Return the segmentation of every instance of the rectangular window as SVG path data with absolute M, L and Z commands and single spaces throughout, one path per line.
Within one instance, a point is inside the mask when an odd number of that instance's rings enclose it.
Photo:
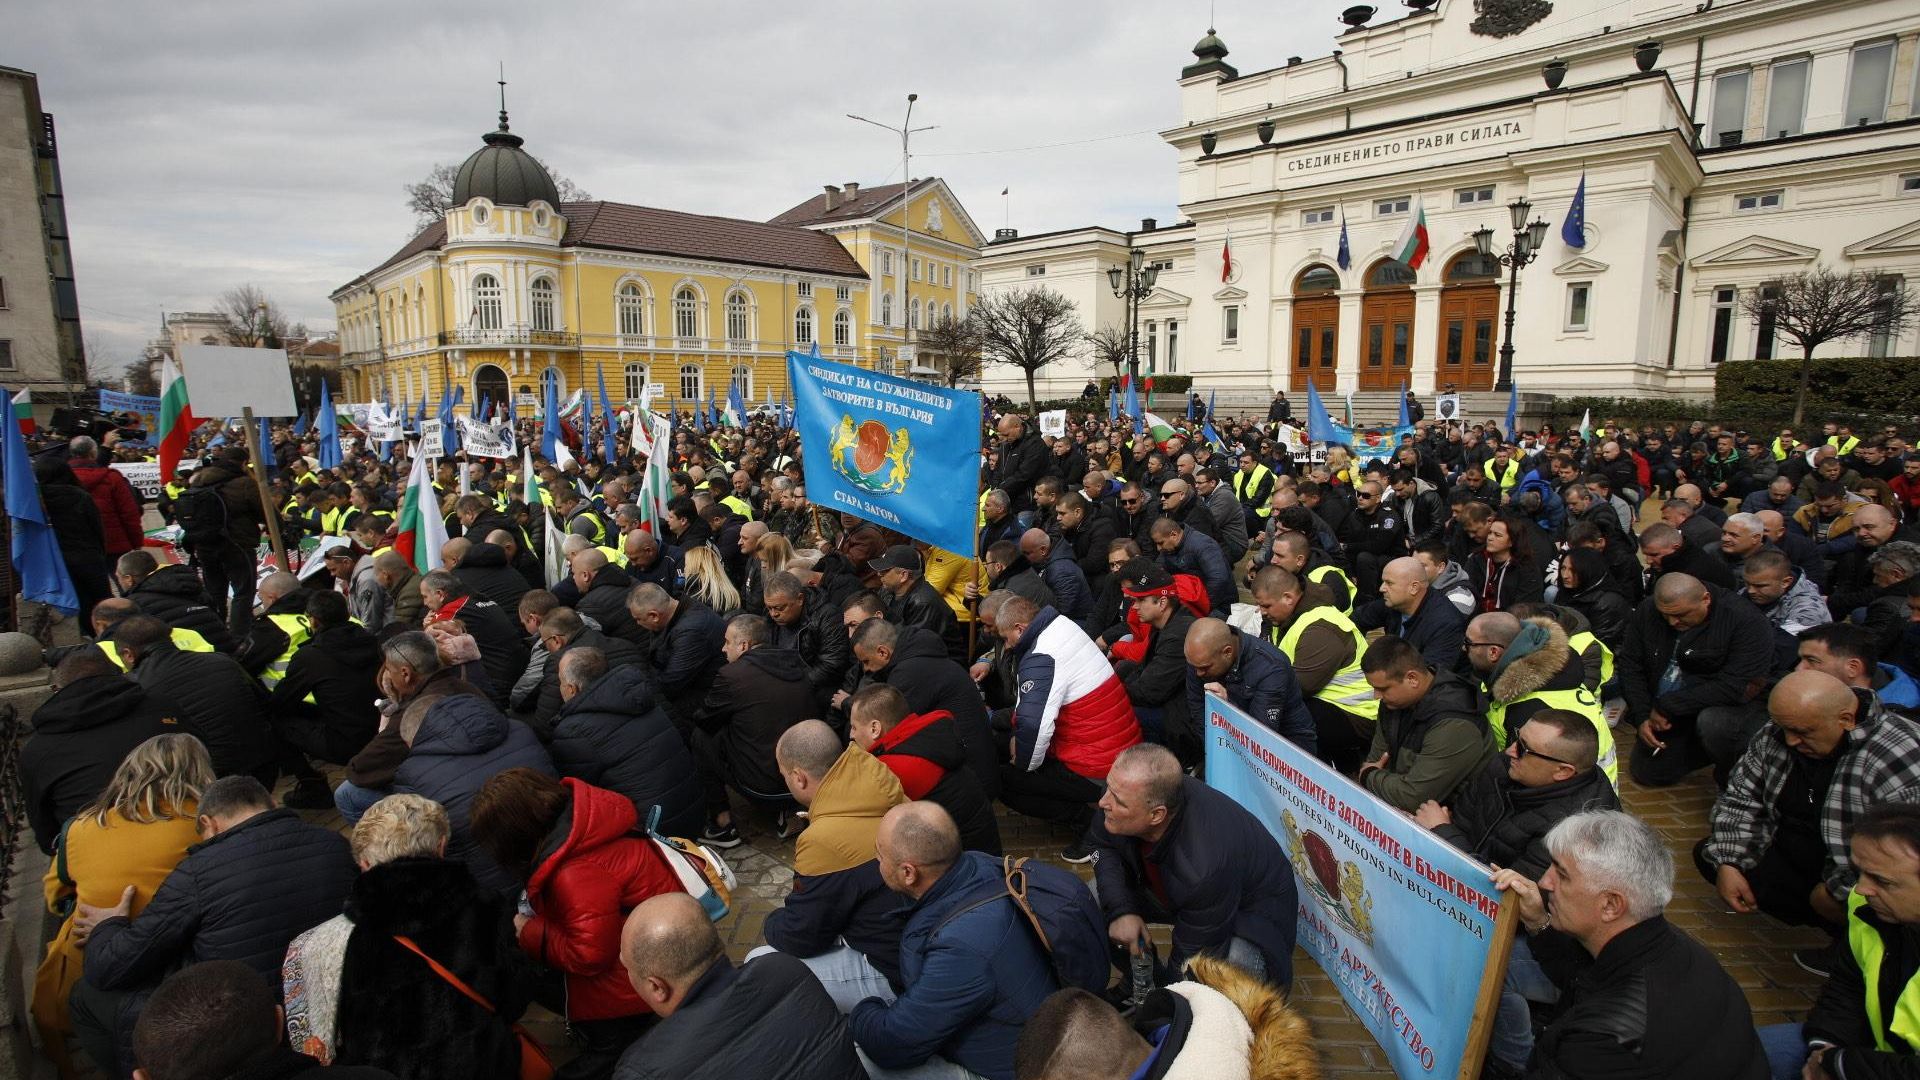
M 1766 303 L 1756 324 L 1756 337 L 1754 359 L 1765 360 L 1774 358 L 1776 341 L 1777 319 L 1771 303 Z M 1760 288 L 1762 301 L 1777 301 L 1781 292 L 1778 286 L 1765 285 Z
M 1845 123 L 1850 126 L 1878 123 L 1885 120 L 1895 43 L 1890 40 L 1855 47 L 1851 57 L 1851 68 L 1847 88 Z
M 1335 218 L 1335 207 L 1322 207 L 1303 211 L 1301 217 L 1302 226 L 1309 226 L 1332 223 Z
M 797 284 L 797 293 L 800 298 L 811 298 L 813 294 L 813 288 L 812 283 L 803 281 Z
M 1223 343 L 1237 343 L 1239 334 L 1239 308 L 1235 306 L 1228 306 L 1223 309 L 1223 330 L 1222 339 Z
M 844 285 L 840 285 L 836 287 L 836 299 L 841 302 L 846 302 L 851 300 L 851 291 L 850 286 Z
M 1407 196 L 1376 200 L 1374 207 L 1374 216 L 1379 217 L 1385 217 L 1408 213 L 1410 206 L 1411 198 Z
M 1774 63 L 1770 72 L 1765 138 L 1782 138 L 1801 134 L 1803 129 L 1807 84 L 1811 61 L 1805 58 Z
M 1909 195 L 1920 195 L 1920 174 L 1909 174 L 1900 177 L 1898 189 L 1900 194 Z M 1920 101 L 1916 101 L 1916 105 L 1920 107 Z M 1920 69 L 1920 64 L 1915 66 Z
M 1730 343 L 1738 291 L 1733 287 L 1719 287 L 1714 290 L 1710 311 L 1710 342 L 1709 357 L 1710 363 L 1719 363 L 1727 360 L 1730 354 Z
M 1036 277 L 1045 276 L 1047 267 L 1043 264 L 1031 265 L 1026 267 L 1026 276 L 1030 277 Z
M 943 287 L 951 287 L 953 283 L 952 266 L 948 265 L 943 267 L 942 281 Z
M 1734 146 L 1741 142 L 1746 121 L 1747 105 L 1750 76 L 1746 70 L 1721 73 L 1715 78 L 1711 115 L 1711 124 L 1707 133 L 1707 146 Z
M 1446 331 L 1445 358 L 1446 366 L 1458 367 L 1464 359 L 1464 321 L 1456 319 L 1448 321 Z
M 1408 367 L 1411 324 L 1403 322 L 1395 322 L 1393 326 L 1393 348 L 1392 365 L 1397 368 Z
M 0 310 L 4 310 L 8 308 L 4 278 L 0 278 Z
M 1176 320 L 1169 319 L 1166 324 L 1167 328 L 1167 362 L 1166 369 L 1170 374 L 1178 371 L 1178 324 Z
M 1378 323 L 1368 325 L 1367 363 L 1370 368 L 1380 368 L 1384 361 L 1384 324 Z
M 1296 368 L 1303 369 L 1310 369 L 1312 360 L 1311 353 L 1313 338 L 1313 327 L 1301 327 L 1298 331 L 1298 337 L 1295 356 Z
M 917 281 L 921 280 L 921 260 L 916 258 L 912 260 L 911 273 L 912 280 Z
M 1455 190 L 1456 206 L 1472 206 L 1482 204 L 1491 204 L 1494 200 L 1494 187 L 1490 186 L 1460 189 Z
M 1567 285 L 1567 303 L 1565 323 L 1565 329 L 1570 332 L 1586 332 L 1590 325 L 1590 307 L 1592 287 L 1592 282 L 1574 282 Z
M 1473 361 L 1474 365 L 1484 367 L 1491 364 L 1493 349 L 1493 319 L 1483 318 L 1476 321 L 1474 328 L 1474 352 Z
M 1893 347 L 1896 343 L 1889 324 L 1881 324 L 1874 329 L 1869 338 L 1869 355 L 1877 358 L 1889 356 Z M 1885 276 L 1876 280 L 1876 287 L 1881 298 L 1881 317 L 1890 316 L 1894 296 L 1904 288 L 1904 280 L 1896 276 Z
M 1174 266 L 1174 260 L 1170 259 L 1153 260 L 1149 264 L 1150 267 L 1158 271 L 1171 271 Z
M 1336 362 L 1336 326 L 1326 325 L 1321 328 L 1321 343 L 1320 366 L 1324 369 L 1333 369 Z
M 1158 325 L 1156 321 L 1150 320 L 1145 323 L 1146 369 L 1150 373 L 1156 370 L 1158 347 Z
M 1784 193 L 1780 190 L 1740 194 L 1735 196 L 1735 210 L 1742 212 L 1776 209 L 1782 205 Z
M 15 363 L 12 342 L 6 339 L 0 339 L 0 371 L 15 371 Z

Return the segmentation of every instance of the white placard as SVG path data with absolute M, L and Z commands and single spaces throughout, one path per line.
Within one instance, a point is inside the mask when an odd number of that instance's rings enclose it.
M 299 413 L 291 380 L 291 373 L 285 350 L 202 345 L 185 345 L 178 351 L 192 407 L 197 416 L 238 416 L 250 407 L 256 416 L 295 416 Z
M 1039 433 L 1044 437 L 1064 437 L 1066 433 L 1066 411 L 1063 409 L 1040 413 L 1038 417 Z
M 1435 404 L 1435 419 L 1441 421 L 1452 421 L 1460 419 L 1460 398 L 1457 393 L 1436 395 Z
M 390 406 L 380 403 L 372 403 L 369 408 L 369 413 L 365 426 L 371 440 L 375 442 L 393 442 L 402 440 L 404 436 L 402 417 Z
M 429 459 L 438 459 L 444 456 L 444 443 L 442 423 L 438 418 L 429 418 L 421 422 L 421 441 L 422 453 Z
M 459 422 L 465 451 L 469 457 L 513 458 L 517 453 L 514 435 L 510 424 L 503 423 L 492 425 L 479 423 L 468 418 L 461 418 Z
M 113 462 L 110 467 L 125 476 L 133 487 L 148 501 L 157 500 L 160 496 L 163 487 L 158 462 Z

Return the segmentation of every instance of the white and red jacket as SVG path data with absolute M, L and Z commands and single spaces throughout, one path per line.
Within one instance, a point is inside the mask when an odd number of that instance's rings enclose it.
M 1104 783 L 1116 754 L 1140 741 L 1140 729 L 1125 689 L 1112 667 L 1084 631 L 1050 607 L 1044 607 L 1011 650 L 1016 666 L 1017 699 L 1014 718 L 1015 764 L 1030 772 L 1051 756 L 1081 776 Z

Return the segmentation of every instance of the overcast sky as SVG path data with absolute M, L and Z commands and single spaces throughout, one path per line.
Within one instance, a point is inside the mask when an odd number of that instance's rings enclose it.
M 204 310 L 228 287 L 259 284 L 296 320 L 332 328 L 331 290 L 389 256 L 412 232 L 402 188 L 440 162 L 459 163 L 496 122 L 496 62 L 505 60 L 512 125 L 531 151 L 600 199 L 762 220 L 835 183 L 898 180 L 898 140 L 844 113 L 898 125 L 908 91 L 920 94 L 913 122 L 939 126 L 914 138 L 914 175 L 945 177 L 984 232 L 1009 223 L 1027 233 L 1087 224 L 1134 225 L 1141 216 L 1175 219 L 1174 153 L 1152 133 L 1178 121 L 1176 77 L 1209 20 L 1208 0 L 961 0 L 955 3 L 606 2 L 397 4 L 367 0 L 258 4 L 85 0 L 11 0 L 0 63 L 38 73 L 44 107 L 56 115 L 84 325 L 97 368 L 117 372 L 156 331 L 161 311 Z M 1330 50 L 1341 0 L 1217 0 L 1217 26 L 1242 71 Z

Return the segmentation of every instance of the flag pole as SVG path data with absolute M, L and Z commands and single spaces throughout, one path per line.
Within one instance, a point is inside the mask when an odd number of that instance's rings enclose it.
M 259 497 L 274 559 L 282 571 L 291 570 L 281 534 L 278 510 L 273 507 L 266 481 L 263 460 L 263 450 L 259 441 L 259 430 L 252 408 L 246 407 L 242 410 L 250 462 L 250 468 Z

